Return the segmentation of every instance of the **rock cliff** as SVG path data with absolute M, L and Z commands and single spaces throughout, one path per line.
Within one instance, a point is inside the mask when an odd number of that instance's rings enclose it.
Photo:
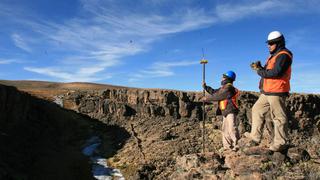
M 88 158 L 81 152 L 86 140 L 95 135 L 100 137 L 113 148 L 104 149 L 104 156 L 109 157 L 113 156 L 117 149 L 121 148 L 122 144 L 129 135 L 123 128 L 116 126 L 107 126 L 99 121 L 82 114 L 78 114 L 71 110 L 63 109 L 54 103 L 34 97 L 13 87 L 0 85 L 0 179 L 6 180 L 7 179 L 41 180 L 45 179 L 49 180 L 66 179 L 82 180 L 94 179 L 91 170 Z

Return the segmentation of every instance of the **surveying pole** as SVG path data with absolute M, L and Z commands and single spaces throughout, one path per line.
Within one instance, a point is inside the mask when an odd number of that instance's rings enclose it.
M 203 99 L 203 104 L 202 119 L 203 124 L 202 133 L 203 147 L 202 152 L 205 153 L 205 102 Z M 202 84 L 206 83 L 205 82 L 205 65 L 209 62 L 205 59 L 204 58 L 204 54 L 203 52 L 203 56 L 200 62 L 201 65 L 202 63 L 203 67 L 203 75 Z M 205 95 L 205 88 L 203 88 L 203 98 Z

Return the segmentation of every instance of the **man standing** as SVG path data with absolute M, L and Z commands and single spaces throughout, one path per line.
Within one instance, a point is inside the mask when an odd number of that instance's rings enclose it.
M 261 78 L 259 87 L 261 94 L 252 109 L 252 122 L 251 133 L 244 134 L 251 139 L 250 145 L 257 145 L 260 143 L 262 136 L 262 129 L 266 115 L 269 111 L 274 125 L 274 134 L 273 141 L 269 148 L 272 152 L 281 151 L 287 148 L 288 143 L 287 132 L 288 120 L 286 115 L 285 100 L 289 94 L 290 88 L 291 69 L 292 59 L 292 54 L 285 46 L 285 39 L 282 33 L 278 31 L 269 32 L 267 42 L 270 55 L 267 59 L 265 66 L 262 68 L 260 61 L 255 62 L 251 64 L 251 68 L 256 71 Z
M 238 125 L 236 117 L 239 111 L 238 107 L 237 100 L 239 94 L 239 90 L 232 85 L 236 78 L 236 74 L 232 71 L 228 71 L 222 75 L 221 87 L 217 89 L 210 88 L 212 87 L 206 85 L 206 83 L 203 83 L 203 87 L 211 96 L 205 96 L 202 100 L 206 102 L 214 101 L 218 101 L 218 107 L 216 115 L 223 115 L 222 134 L 222 138 L 223 146 L 225 151 L 231 150 L 234 151 L 238 151 L 239 147 L 238 144 L 239 136 Z

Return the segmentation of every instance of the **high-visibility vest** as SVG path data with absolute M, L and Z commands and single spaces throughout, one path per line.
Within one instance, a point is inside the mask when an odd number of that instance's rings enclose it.
M 239 94 L 239 90 L 235 88 L 236 92 L 231 98 L 229 96 L 227 99 L 220 101 L 219 102 L 219 106 L 220 110 L 225 110 L 227 106 L 229 101 L 238 109 L 238 105 L 237 101 Z
M 264 92 L 277 93 L 281 93 L 288 92 L 290 91 L 290 87 L 291 69 L 291 64 L 288 69 L 286 71 L 281 77 L 273 78 L 264 78 L 263 81 L 263 90 Z M 288 52 L 284 50 L 281 51 L 276 54 L 276 55 L 271 58 L 269 57 L 267 61 L 266 68 L 268 70 L 273 69 L 275 65 L 277 57 L 282 54 L 287 54 L 290 58 L 292 61 L 292 55 Z

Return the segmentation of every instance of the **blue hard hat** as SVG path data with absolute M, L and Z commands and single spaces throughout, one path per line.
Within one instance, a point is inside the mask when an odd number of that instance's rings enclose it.
M 224 76 L 234 81 L 235 81 L 236 77 L 236 74 L 232 71 L 228 71 L 222 75 Z

